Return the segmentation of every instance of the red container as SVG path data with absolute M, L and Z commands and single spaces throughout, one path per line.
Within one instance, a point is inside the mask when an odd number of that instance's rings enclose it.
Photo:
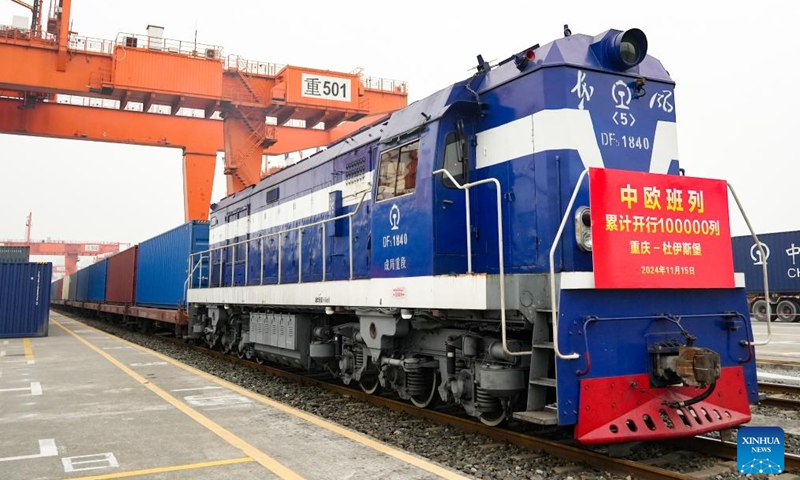
M 52 283 L 51 288 L 51 293 L 50 300 L 61 300 L 63 288 L 64 279 L 62 278 Z
M 107 259 L 108 266 L 106 288 L 106 302 L 120 304 L 133 304 L 135 297 L 136 275 L 138 249 L 138 245 L 136 245 Z

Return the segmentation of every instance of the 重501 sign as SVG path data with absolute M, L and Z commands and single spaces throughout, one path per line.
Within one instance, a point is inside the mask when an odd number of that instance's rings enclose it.
M 727 188 L 725 181 L 689 177 L 593 168 L 589 172 L 595 287 L 603 288 L 731 288 L 735 285 L 733 271 L 732 248 L 730 234 Z

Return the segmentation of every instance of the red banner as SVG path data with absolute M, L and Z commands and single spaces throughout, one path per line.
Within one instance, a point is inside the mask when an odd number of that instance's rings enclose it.
M 730 233 L 727 188 L 725 181 L 670 175 L 664 175 L 595 168 L 589 171 L 594 274 L 596 288 L 734 288 L 732 249 Z

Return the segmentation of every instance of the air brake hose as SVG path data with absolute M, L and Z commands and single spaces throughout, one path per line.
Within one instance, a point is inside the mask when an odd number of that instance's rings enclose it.
M 663 402 L 667 407 L 675 409 L 686 407 L 693 405 L 702 401 L 709 397 L 715 389 L 716 385 L 716 380 L 701 394 L 691 399 L 686 401 L 670 402 Z

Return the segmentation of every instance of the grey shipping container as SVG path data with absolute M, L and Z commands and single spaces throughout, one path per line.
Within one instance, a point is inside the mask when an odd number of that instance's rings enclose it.
M 185 284 L 188 275 L 190 254 L 208 250 L 209 228 L 208 222 L 192 221 L 139 244 L 137 263 L 136 296 L 136 304 L 142 306 L 156 307 L 177 309 L 181 305 L 185 304 Z
M 26 263 L 30 262 L 30 247 L 26 246 L 10 246 L 0 245 L 0 263 Z
M 51 285 L 52 263 L 0 263 L 0 338 L 39 337 L 48 335 L 49 303 Z
M 50 297 L 51 301 L 54 300 L 60 300 L 63 288 L 63 284 L 64 278 L 57 280 L 51 284 L 51 293 Z
M 789 293 L 800 292 L 800 231 L 790 231 L 777 233 L 759 234 L 758 238 L 767 256 L 769 291 L 775 293 Z M 763 293 L 763 268 L 760 253 L 751 236 L 733 237 L 734 268 L 736 272 L 741 272 L 745 273 L 746 290 L 750 293 Z
M 68 300 L 72 301 L 76 301 L 77 295 L 78 280 L 78 276 L 77 272 L 70 275 L 70 278 L 68 288 Z

